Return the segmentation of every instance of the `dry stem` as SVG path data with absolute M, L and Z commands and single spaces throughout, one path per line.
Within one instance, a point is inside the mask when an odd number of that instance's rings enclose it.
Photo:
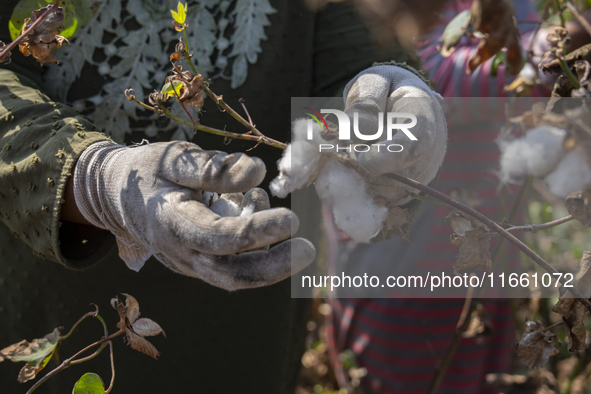
M 47 17 L 47 15 L 55 9 L 61 4 L 62 0 L 56 0 L 56 2 L 38 18 L 35 21 L 28 29 L 24 31 L 13 41 L 4 48 L 0 53 L 0 62 L 4 61 L 3 60 L 21 40 L 30 34 L 41 21 Z

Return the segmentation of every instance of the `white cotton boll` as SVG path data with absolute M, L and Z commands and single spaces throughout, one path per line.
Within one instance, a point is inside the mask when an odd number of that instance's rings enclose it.
M 378 233 L 387 214 L 387 208 L 376 205 L 371 197 L 367 196 L 364 178 L 338 161 L 331 161 L 326 164 L 320 172 L 315 184 L 319 197 L 331 205 L 336 225 L 355 241 L 360 242 L 367 242 Z
M 501 151 L 500 168 L 500 177 L 505 182 L 510 183 L 514 177 L 527 174 L 542 177 L 546 175 L 556 168 L 557 164 L 564 155 L 564 150 L 562 144 L 566 133 L 564 130 L 550 126 L 540 126 L 528 131 L 524 137 L 509 141 L 500 141 L 499 146 Z
M 557 168 L 544 179 L 548 186 L 551 193 L 560 198 L 565 198 L 569 193 L 584 189 L 585 186 L 591 182 L 591 168 L 588 163 L 588 159 L 585 151 L 581 148 L 577 147 L 565 155 L 558 165 Z
M 210 210 L 220 216 L 225 217 L 234 217 L 241 216 L 242 210 L 237 204 L 232 201 L 226 199 L 220 198 L 211 205 Z
M 219 199 L 219 194 L 215 192 L 213 192 L 203 191 L 202 194 L 201 199 L 201 203 L 202 203 L 208 207 L 209 207 Z
M 566 135 L 566 131 L 552 126 L 539 126 L 528 131 L 525 136 L 525 141 L 534 149 L 541 154 L 538 156 L 531 156 L 528 160 L 527 166 L 528 171 L 531 175 L 543 177 L 553 170 L 564 155 L 563 142 Z
M 247 206 L 243 208 L 241 213 L 240 216 L 245 217 L 250 217 L 254 213 L 255 205 L 253 204 L 248 204 Z
M 284 152 L 282 157 L 278 162 L 278 167 L 280 174 L 269 185 L 272 194 L 277 197 L 284 198 L 290 193 L 305 186 L 313 175 L 318 171 L 320 155 L 318 138 L 320 130 L 318 125 L 313 125 L 313 132 L 314 140 L 307 141 L 307 127 L 308 123 L 306 119 L 299 119 L 293 122 L 292 128 L 294 141 L 288 145 Z

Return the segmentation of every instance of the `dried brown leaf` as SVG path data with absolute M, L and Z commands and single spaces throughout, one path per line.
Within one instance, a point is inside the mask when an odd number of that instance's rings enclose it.
M 42 66 L 46 63 L 53 63 L 58 64 L 59 62 L 53 51 L 54 48 L 59 48 L 65 43 L 69 43 L 66 38 L 58 35 L 63 28 L 64 13 L 62 7 L 57 7 L 46 16 L 35 28 L 32 32 L 19 43 L 19 50 L 26 56 L 32 55 Z M 40 16 L 52 6 L 49 5 L 38 10 L 32 11 L 31 18 L 27 18 L 23 26 L 23 32 L 31 26 Z
M 120 318 L 117 327 L 125 330 L 127 343 L 134 349 L 156 359 L 158 358 L 159 354 L 158 350 L 149 342 L 142 337 L 147 336 L 154 336 L 160 334 L 166 336 L 164 331 L 157 323 L 150 319 L 146 318 L 140 318 L 139 304 L 134 297 L 125 293 L 121 293 L 127 297 L 124 305 L 118 297 L 111 299 L 111 305 L 118 311 Z
M 139 335 L 143 337 L 150 336 L 154 336 L 162 334 L 166 337 L 164 330 L 155 322 L 153 320 L 146 318 L 141 318 L 136 320 L 132 325 L 134 331 Z
M 552 112 L 546 108 L 545 103 L 537 103 L 532 106 L 532 110 L 524 112 L 521 116 L 509 118 L 509 122 L 522 125 L 524 129 L 528 129 L 543 125 L 549 125 L 564 129 L 565 129 L 571 125 L 571 120 L 565 115 Z
M 507 47 L 507 63 L 509 72 L 515 76 L 520 70 L 522 66 L 522 56 L 521 47 L 519 41 L 520 36 L 514 14 L 513 4 L 511 0 L 474 0 L 471 10 L 474 30 L 484 33 L 486 37 L 482 38 L 479 44 L 476 53 L 468 60 L 468 74 L 472 73 L 483 63 L 497 54 L 503 47 Z
M 42 338 L 35 339 L 30 342 L 23 340 L 19 342 L 0 350 L 0 362 L 6 359 L 15 362 L 25 362 L 26 364 L 21 370 L 18 377 L 18 381 L 22 383 L 35 378 L 36 374 L 44 368 L 50 360 L 61 343 L 60 336 L 62 327 L 58 327 L 52 332 L 46 335 Z
M 143 338 L 132 330 L 126 328 L 126 336 L 127 342 L 131 348 L 147 355 L 156 359 L 159 357 L 159 353 L 157 349 L 148 341 Z
M 7 63 L 5 64 L 9 64 L 11 61 L 11 54 L 9 51 L 2 60 L 1 59 L 0 64 Z M 0 51 L 4 50 L 6 46 L 6 45 L 4 42 L 0 41 Z
M 577 60 L 584 60 L 591 61 L 591 44 L 588 44 L 574 50 L 563 56 L 564 49 L 569 43 L 563 40 L 570 40 L 570 38 L 567 31 L 560 28 L 556 28 L 556 32 L 554 34 L 558 37 L 562 37 L 560 43 L 555 44 L 556 48 L 551 61 L 544 63 L 544 58 L 540 64 L 540 68 L 544 73 L 561 74 L 563 73 L 560 63 L 560 59 L 564 60 L 568 66 L 572 66 Z M 547 52 L 546 58 L 550 57 Z M 547 36 L 551 38 L 551 35 Z
M 27 364 L 26 363 L 20 371 L 17 379 L 19 383 L 24 383 L 31 380 L 35 378 L 38 371 L 38 370 L 39 369 L 34 366 Z
M 501 373 L 487 374 L 485 377 L 487 384 L 495 386 L 499 388 L 496 392 L 501 392 L 505 394 L 554 394 L 558 392 L 559 386 L 554 375 L 550 372 L 544 369 L 537 371 L 529 371 L 527 376 L 521 375 L 499 374 Z
M 484 306 L 479 303 L 471 314 L 470 319 L 471 319 L 467 329 L 463 332 L 462 336 L 465 338 L 469 338 L 480 337 L 488 335 L 492 332 L 492 325 L 490 319 L 486 310 Z
M 382 225 L 382 233 L 385 237 L 391 231 L 393 235 L 395 235 L 406 241 L 410 243 L 409 235 L 412 224 L 409 215 L 407 211 L 397 206 L 389 206 L 387 214 L 385 219 Z
M 195 107 L 197 110 L 202 107 L 204 102 L 202 85 L 203 81 L 203 77 L 199 74 L 192 76 L 189 71 L 182 71 L 180 66 L 176 65 L 172 75 L 168 76 L 164 82 L 173 84 L 178 81 L 182 83 L 178 93 L 178 97 L 179 102 L 189 104 Z
M 453 230 L 456 234 L 460 236 L 464 236 L 466 231 L 473 230 L 479 228 L 488 231 L 488 227 L 482 222 L 459 210 L 455 209 L 448 214 L 444 220 L 449 220 L 451 226 Z
M 530 369 L 538 369 L 543 367 L 548 361 L 550 357 L 559 353 L 560 342 L 555 334 L 550 331 L 545 329 L 541 322 L 528 321 L 526 330 L 516 347 L 518 355 L 522 362 Z
M 129 320 L 132 323 L 136 321 L 139 317 L 140 315 L 139 308 L 139 304 L 136 299 L 132 296 L 128 294 L 124 293 L 121 293 L 126 296 L 125 311 L 126 309 L 126 316 Z
M 584 191 L 579 191 L 571 193 L 566 197 L 565 201 L 565 205 L 569 213 L 575 219 L 579 221 L 586 227 L 591 227 L 591 207 L 589 203 L 591 198 L 591 188 L 587 187 Z
M 586 339 L 586 331 L 584 321 L 588 309 L 580 302 L 575 297 L 571 292 L 562 287 L 559 301 L 553 306 L 552 311 L 563 316 L 563 325 L 567 335 L 569 352 L 573 353 L 587 348 Z M 579 269 L 573 280 L 575 288 L 581 293 L 583 297 L 588 299 L 591 295 L 591 252 L 585 251 L 579 265 Z
M 473 230 L 469 230 L 465 231 L 465 235 L 461 237 L 460 252 L 456 257 L 456 261 L 453 266 L 456 273 L 480 271 L 490 271 L 492 267 L 492 262 L 489 250 L 491 238 L 490 233 L 484 229 L 479 227 Z M 456 238 L 455 241 L 459 243 Z
M 570 45 L 571 38 L 568 32 L 568 30 L 562 27 L 555 27 L 553 31 L 547 35 L 546 39 L 550 44 L 550 46 L 543 56 L 538 66 L 542 72 L 561 73 L 560 60 L 560 59 L 564 59 L 564 54 Z M 558 72 L 559 68 L 560 72 Z
M 0 362 L 7 360 L 12 360 L 12 357 L 16 355 L 26 354 L 31 352 L 29 346 L 30 348 L 30 343 L 25 340 L 21 341 L 11 345 L 1 350 L 0 351 Z

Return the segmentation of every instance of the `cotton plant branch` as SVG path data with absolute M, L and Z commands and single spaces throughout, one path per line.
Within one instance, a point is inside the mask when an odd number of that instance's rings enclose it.
M 171 113 L 163 104 L 159 105 L 158 110 L 136 99 L 134 92 L 130 88 L 126 92 L 127 99 L 134 102 L 143 108 L 158 113 L 159 110 L 165 116 L 178 123 L 191 128 L 217 135 L 230 139 L 237 139 L 251 141 L 258 143 L 262 141 L 261 137 L 246 133 L 242 134 L 218 129 L 200 124 L 201 123 L 194 123 L 181 118 Z M 285 149 L 286 145 L 278 141 L 268 137 L 264 137 L 265 143 L 268 145 L 281 149 Z
M 52 12 L 60 6 L 62 0 L 56 0 L 54 4 L 50 7 L 39 17 L 32 23 L 30 27 L 23 31 L 21 33 L 15 40 L 5 46 L 0 52 L 0 62 L 1 64 L 19 42 L 33 32 L 38 25 Z
M 419 190 L 453 207 L 474 218 L 479 220 L 491 229 L 513 244 L 536 263 L 548 272 L 554 274 L 559 274 L 557 270 L 553 267 L 521 241 L 500 225 L 477 211 L 465 205 L 438 191 L 409 178 L 396 174 L 391 173 L 386 175 L 390 178 Z M 574 287 L 569 289 L 572 294 L 591 312 L 591 302 L 583 297 L 579 290 Z M 564 285 L 562 276 L 559 281 Z
M 96 311 L 92 312 L 92 311 L 85 314 L 74 324 L 70 330 L 66 335 L 60 336 L 60 340 L 64 340 L 70 337 L 80 323 L 88 317 L 95 317 L 99 316 L 98 313 L 98 307 L 99 306 L 95 305 L 96 309 Z
M 510 226 L 504 229 L 509 232 L 516 231 L 530 231 L 534 233 L 540 230 L 543 230 L 555 227 L 559 225 L 570 221 L 574 219 L 572 215 L 568 215 L 568 216 L 558 219 L 546 223 L 538 224 L 529 224 L 518 226 Z
M 117 325 L 118 331 L 110 335 L 105 321 L 99 314 L 98 306 L 94 305 L 96 310 L 85 314 L 75 323 L 66 335 L 61 335 L 62 327 L 55 328 L 52 333 L 30 342 L 23 340 L 0 350 L 0 362 L 7 360 L 26 363 L 19 374 L 18 380 L 22 383 L 29 381 L 38 377 L 39 372 L 45 368 L 51 359 L 57 360 L 56 352 L 62 341 L 70 337 L 83 320 L 93 316 L 102 324 L 104 337 L 78 351 L 40 379 L 28 390 L 26 394 L 32 393 L 49 379 L 70 366 L 80 364 L 95 358 L 108 346 L 110 350 L 111 380 L 109 387 L 105 389 L 102 378 L 94 373 L 86 373 L 75 383 L 74 392 L 110 393 L 114 385 L 115 373 L 113 346 L 113 339 L 125 334 L 126 342 L 131 348 L 155 359 L 159 356 L 158 350 L 145 338 L 160 335 L 166 336 L 164 331 L 157 322 L 145 317 L 140 317 L 139 304 L 135 298 L 128 294 L 123 294 L 126 298 L 124 303 L 117 297 L 111 299 L 111 304 L 117 311 L 120 319 Z M 91 354 L 87 355 L 91 350 L 95 350 Z
M 105 336 L 100 340 L 89 345 L 61 363 L 60 365 L 45 375 L 28 390 L 26 394 L 32 393 L 41 385 L 56 374 L 73 365 L 79 364 L 83 362 L 88 361 L 98 356 L 111 340 L 125 333 L 125 329 L 121 329 L 112 335 L 108 335 L 108 333 L 105 321 L 98 314 L 98 308 L 96 312 L 90 312 L 84 315 L 75 325 L 67 336 L 69 336 L 75 327 L 84 319 L 92 314 L 100 321 L 103 326 Z M 103 345 L 89 356 L 82 358 L 76 359 L 81 355 L 99 345 Z M 111 353 L 112 371 L 114 371 L 113 357 L 112 352 L 112 343 L 111 346 Z M 113 372 L 113 378 L 111 382 L 111 386 L 113 384 L 114 374 Z
M 208 97 L 215 101 L 217 105 L 221 107 L 226 112 L 256 136 L 267 138 L 260 132 L 252 122 L 248 113 L 243 105 L 249 119 L 249 121 L 246 120 L 232 108 L 223 100 L 223 96 L 215 94 L 209 87 L 208 83 L 204 81 L 201 85 L 201 87 Z M 192 60 L 192 56 L 188 44 L 188 40 L 186 32 L 186 29 L 183 29 L 183 37 L 186 54 L 184 58 L 188 64 L 190 69 L 195 75 L 199 74 Z M 240 99 L 241 104 L 243 104 L 243 99 Z
M 174 121 L 190 128 L 222 136 L 227 140 L 236 139 L 249 140 L 257 143 L 252 149 L 262 143 L 280 149 L 286 149 L 286 144 L 266 136 L 255 126 L 244 104 L 244 99 L 239 100 L 248 118 L 248 121 L 224 101 L 222 95 L 218 95 L 211 90 L 207 81 L 203 80 L 192 59 L 193 55 L 190 51 L 186 30 L 187 26 L 186 19 L 187 5 L 179 2 L 177 11 L 171 10 L 174 21 L 172 22 L 176 31 L 182 32 L 182 37 L 170 59 L 173 65 L 173 74 L 168 77 L 160 94 L 157 90 L 150 99 L 152 106 L 145 104 L 136 99 L 133 90 L 129 89 L 125 92 L 127 99 L 134 102 L 144 108 L 165 116 Z M 193 119 L 190 110 L 191 105 L 199 111 L 203 103 L 202 93 L 204 93 L 218 105 L 222 111 L 226 112 L 246 128 L 247 132 L 239 133 L 225 131 L 202 125 Z M 189 118 L 190 122 L 172 114 L 163 104 L 171 96 L 175 98 Z M 185 60 L 189 67 L 190 71 L 182 71 L 181 67 L 175 63 L 181 60 Z

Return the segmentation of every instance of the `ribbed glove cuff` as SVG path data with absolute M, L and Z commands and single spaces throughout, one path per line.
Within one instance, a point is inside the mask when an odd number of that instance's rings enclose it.
M 105 223 L 104 210 L 101 204 L 101 188 L 99 175 L 104 164 L 108 156 L 115 151 L 123 148 L 121 145 L 108 141 L 91 144 L 82 154 L 79 158 L 75 168 L 74 181 L 73 187 L 76 205 L 86 220 L 97 227 L 114 231 Z

